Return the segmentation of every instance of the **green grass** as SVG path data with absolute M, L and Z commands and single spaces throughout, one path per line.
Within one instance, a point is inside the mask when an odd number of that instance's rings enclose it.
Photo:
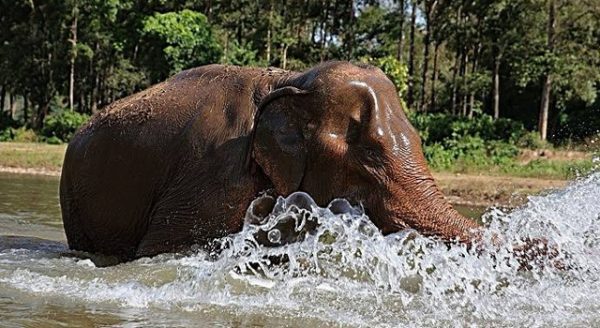
M 43 169 L 55 171 L 59 171 L 61 168 L 66 148 L 66 145 L 52 145 L 40 143 L 0 142 L 0 166 L 19 168 L 28 168 Z
M 572 179 L 600 169 L 600 163 L 595 163 L 592 159 L 566 160 L 556 160 L 538 159 L 525 164 L 519 163 L 516 161 L 511 161 L 498 165 L 474 165 L 460 161 L 455 165 L 448 169 L 434 170 L 440 172 L 474 174 L 507 176 L 561 180 Z

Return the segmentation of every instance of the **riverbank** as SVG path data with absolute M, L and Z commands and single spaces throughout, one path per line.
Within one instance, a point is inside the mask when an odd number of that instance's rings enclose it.
M 516 207 L 526 202 L 528 196 L 543 193 L 555 189 L 562 188 L 568 184 L 569 180 L 557 178 L 553 175 L 544 175 L 544 172 L 539 172 L 538 177 L 513 176 L 498 170 L 490 172 L 477 172 L 470 171 L 466 173 L 434 172 L 434 176 L 444 195 L 454 204 L 473 206 L 489 206 Z M 66 145 L 50 145 L 38 143 L 10 143 L 0 142 L 0 172 L 16 174 L 44 175 L 59 177 Z M 558 161 L 565 161 L 562 157 L 553 160 Z
M 528 196 L 548 193 L 554 190 L 563 188 L 571 181 L 559 179 L 551 179 L 529 178 L 509 176 L 500 176 L 473 174 L 456 174 L 441 172 L 434 172 L 433 174 L 436 181 L 441 190 L 451 203 L 461 205 L 483 207 L 495 206 L 511 208 L 517 207 L 526 203 Z
M 66 149 L 66 145 L 52 145 L 41 143 L 0 142 L 0 172 L 50 175 L 59 176 Z

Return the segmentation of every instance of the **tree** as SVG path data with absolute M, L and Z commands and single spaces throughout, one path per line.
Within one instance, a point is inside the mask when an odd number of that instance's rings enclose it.
M 429 63 L 430 44 L 432 39 L 432 27 L 435 23 L 434 16 L 440 0 L 423 0 L 425 19 L 426 29 L 425 27 L 424 37 L 423 44 L 424 42 L 423 66 L 422 70 L 421 89 L 421 98 L 420 105 L 424 111 L 427 111 L 426 98 L 426 90 L 428 73 Z
M 548 137 L 559 131 L 561 136 L 582 138 L 598 129 L 589 125 L 596 121 L 585 118 L 596 114 L 600 87 L 600 2 L 591 0 L 473 0 L 366 0 L 344 1 L 304 0 L 259 1 L 253 0 L 152 0 L 62 0 L 0 0 L 0 110 L 16 122 L 39 130 L 46 114 L 60 111 L 67 107 L 78 113 L 94 113 L 115 100 L 135 92 L 189 67 L 218 62 L 239 65 L 274 66 L 301 71 L 324 60 L 364 60 L 383 67 L 391 77 L 406 60 L 408 89 L 403 93 L 410 108 L 464 115 L 466 119 L 485 113 L 520 120 L 530 129 L 538 128 L 543 136 Z
M 569 102 L 580 101 L 589 104 L 593 103 L 597 94 L 597 84 L 600 79 L 600 47 L 598 41 L 598 32 L 600 25 L 596 15 L 600 12 L 599 6 L 593 2 L 573 2 L 562 0 L 539 0 L 531 2 L 533 8 L 528 19 L 535 21 L 540 28 L 529 30 L 523 43 L 516 48 L 520 56 L 512 56 L 514 73 L 520 86 L 538 85 L 541 90 L 538 105 L 537 126 L 541 138 L 545 140 L 551 127 L 550 120 L 554 121 L 552 125 L 557 126 L 560 115 L 568 115 L 569 110 L 567 107 Z
M 145 46 L 147 59 L 146 64 L 153 75 L 152 80 L 161 80 L 172 74 L 191 67 L 217 62 L 221 57 L 222 51 L 213 34 L 208 24 L 206 16 L 200 13 L 185 9 L 179 12 L 157 13 L 144 19 L 142 34 L 146 41 Z
M 541 102 L 538 127 L 541 139 L 546 141 L 547 137 L 548 113 L 550 102 L 550 96 L 552 85 L 552 80 L 553 76 L 551 71 L 549 69 L 543 76 Z M 554 51 L 556 20 L 556 0 L 549 0 L 548 3 L 549 10 L 548 11 L 547 36 L 547 50 L 550 55 L 552 55 Z
M 415 61 L 415 55 L 416 57 L 415 48 L 416 26 L 417 7 L 418 5 L 418 0 L 412 0 L 411 4 L 410 37 L 409 64 L 408 62 L 408 91 L 407 106 L 412 107 L 414 103 L 414 91 Z

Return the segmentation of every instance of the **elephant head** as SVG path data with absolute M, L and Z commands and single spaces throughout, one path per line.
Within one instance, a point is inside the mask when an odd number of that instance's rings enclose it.
M 381 70 L 367 65 L 358 66 L 345 62 L 329 62 L 277 83 L 272 91 L 259 103 L 252 140 L 252 158 L 270 180 L 278 193 L 285 196 L 295 191 L 308 192 L 321 207 L 336 198 L 345 198 L 353 202 L 362 204 L 374 224 L 385 234 L 412 227 L 425 235 L 437 236 L 445 240 L 459 240 L 468 243 L 473 237 L 478 224 L 462 216 L 453 209 L 438 189 L 427 167 L 418 133 L 407 119 L 394 86 Z

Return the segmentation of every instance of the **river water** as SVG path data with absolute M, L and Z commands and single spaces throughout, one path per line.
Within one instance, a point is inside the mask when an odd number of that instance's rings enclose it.
M 308 195 L 299 193 L 277 201 L 274 213 L 264 218 L 248 215 L 244 231 L 222 239 L 222 253 L 209 255 L 201 252 L 184 255 L 165 255 L 110 267 L 96 267 L 91 260 L 68 252 L 61 224 L 57 193 L 57 179 L 0 174 L 0 327 L 111 326 L 131 327 L 180 326 L 292 327 L 365 326 L 499 326 L 566 326 L 577 327 L 600 326 L 600 172 L 576 180 L 564 189 L 541 196 L 531 197 L 526 205 L 509 213 L 490 208 L 482 217 L 490 232 L 483 242 L 470 250 L 458 245 L 451 247 L 409 231 L 383 237 L 360 210 L 339 200 L 325 209 L 314 205 Z M 527 270 L 521 270 L 510 245 L 517 245 L 525 238 L 543 236 L 558 253 L 557 257 L 541 257 Z M 487 246 L 486 240 L 492 233 L 504 239 L 501 247 Z M 296 227 L 297 234 L 285 235 L 277 228 L 291 224 Z M 256 244 L 257 235 L 273 245 L 269 247 Z

